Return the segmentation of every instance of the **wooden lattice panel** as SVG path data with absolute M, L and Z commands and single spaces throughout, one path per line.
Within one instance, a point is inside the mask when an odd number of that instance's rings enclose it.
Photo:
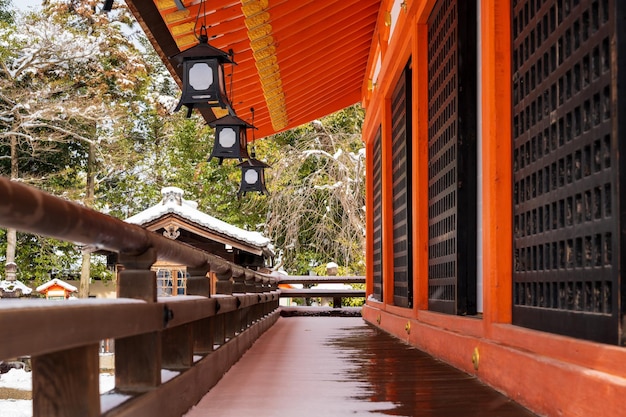
M 619 335 L 619 242 L 618 189 L 623 170 L 617 162 L 616 78 L 619 72 L 611 69 L 616 61 L 616 46 L 611 46 L 611 39 L 615 31 L 612 16 L 617 7 L 612 0 L 529 0 L 514 2 L 512 14 L 513 44 L 513 174 L 514 222 L 513 321 L 518 325 L 599 341 L 617 343 Z
M 475 20 L 476 7 L 474 1 L 439 0 L 435 6 L 428 22 L 428 110 L 429 114 L 428 137 L 428 212 L 429 228 L 428 293 L 429 309 L 454 314 L 473 314 L 476 310 L 476 162 L 476 31 Z
M 381 131 L 379 130 L 374 140 L 373 149 L 373 241 L 373 296 L 379 301 L 383 300 L 382 252 L 382 156 Z
M 411 166 L 409 158 L 411 154 L 410 125 L 410 112 L 407 116 L 407 109 L 411 108 L 410 102 L 411 92 L 410 84 L 411 78 L 410 63 L 405 69 L 394 91 L 392 98 L 392 153 L 393 227 L 394 277 L 394 304 L 405 307 L 412 307 L 411 246 L 411 221 L 410 214 Z

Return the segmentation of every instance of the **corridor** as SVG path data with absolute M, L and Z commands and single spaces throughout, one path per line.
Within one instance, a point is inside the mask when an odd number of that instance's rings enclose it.
M 383 415 L 433 417 L 455 416 L 472 417 L 531 417 L 532 413 L 481 383 L 475 378 L 435 359 L 370 326 L 360 318 L 330 317 L 293 317 L 279 319 L 226 374 L 220 382 L 194 407 L 187 413 L 185 417 L 202 417 L 211 416 L 230 417 L 253 416 L 258 417 L 379 416 Z

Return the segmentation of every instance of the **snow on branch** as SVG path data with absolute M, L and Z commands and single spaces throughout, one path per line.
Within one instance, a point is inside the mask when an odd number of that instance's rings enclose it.
M 91 35 L 78 34 L 68 30 L 58 23 L 49 19 L 38 19 L 32 15 L 29 17 L 35 21 L 19 22 L 20 31 L 10 33 L 3 37 L 0 43 L 1 48 L 12 49 L 13 54 L 3 62 L 4 69 L 12 79 L 19 79 L 29 74 L 34 75 L 43 71 L 51 71 L 55 74 L 61 76 L 70 73 L 74 66 L 98 61 L 104 38 Z

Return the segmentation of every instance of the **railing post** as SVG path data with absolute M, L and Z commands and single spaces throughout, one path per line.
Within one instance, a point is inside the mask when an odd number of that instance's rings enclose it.
M 245 279 L 246 277 L 244 268 L 240 269 L 233 269 L 232 273 L 233 283 L 233 293 L 245 293 L 246 291 Z
M 233 315 L 230 311 L 229 313 L 220 314 L 216 315 L 215 326 L 215 343 L 221 345 L 225 343 L 233 337 L 234 333 L 232 319 Z M 215 273 L 217 278 L 216 287 L 216 293 L 222 295 L 232 295 L 233 292 L 232 271 L 230 267 L 212 266 L 211 270 Z
M 210 269 L 210 265 L 208 263 L 200 267 L 187 268 L 187 273 L 190 275 L 187 279 L 187 295 L 198 295 L 208 297 L 210 297 L 211 293 L 211 282 L 207 275 Z
M 212 266 L 211 270 L 215 273 L 217 278 L 216 287 L 216 294 L 232 295 L 233 291 L 233 283 L 231 280 L 232 274 L 232 270 L 228 267 L 221 268 L 215 269 Z
M 272 310 L 272 304 L 274 304 L 268 301 L 272 300 L 272 297 L 271 290 L 269 286 L 270 279 L 267 277 L 263 277 L 262 280 L 262 284 L 263 282 L 262 288 L 264 295 L 265 301 L 266 301 L 263 306 L 263 316 L 266 316 L 270 314 Z
M 225 318 L 224 319 L 225 341 L 232 340 L 235 336 L 237 325 L 237 319 L 239 314 L 239 310 L 234 310 L 224 314 Z
M 192 324 L 185 324 L 165 330 L 162 335 L 162 367 L 170 369 L 185 369 L 193 366 L 193 328 Z
M 277 310 L 280 306 L 280 295 L 277 291 L 271 296 L 273 297 L 272 300 L 273 300 L 272 305 L 272 311 Z
M 216 314 L 216 315 L 213 321 L 214 325 L 214 333 L 213 331 L 214 339 L 214 344 L 220 346 L 224 345 L 226 341 L 226 336 L 225 325 L 226 317 L 225 319 L 226 314 Z
M 247 308 L 246 321 L 246 328 L 248 328 L 252 326 L 252 325 L 256 320 L 256 304 L 253 305 Z
M 99 371 L 98 344 L 89 345 L 33 357 L 31 362 L 32 366 L 33 381 L 32 392 L 34 417 L 91 417 L 100 416 Z
M 193 335 L 193 352 L 206 354 L 213 351 L 214 339 L 214 325 L 215 317 L 211 317 L 194 322 L 192 331 Z M 187 295 L 199 295 L 207 297 L 211 296 L 210 280 L 207 276 L 211 266 L 207 264 L 201 267 L 187 268 L 189 275 L 187 279 Z
M 246 293 L 255 293 L 255 274 L 251 271 L 247 269 L 245 271 L 245 283 Z
M 236 319 L 235 328 L 235 333 L 241 333 L 246 330 L 248 321 L 248 317 L 247 317 L 249 310 L 249 306 L 244 306 L 246 307 L 239 307 L 237 311 L 238 314 L 235 315 Z M 241 300 L 241 296 L 239 296 L 240 298 Z
M 156 262 L 156 252 L 150 247 L 147 251 L 140 255 L 131 255 L 119 254 L 119 261 L 124 268 L 118 273 L 117 292 L 117 298 L 127 298 L 140 299 L 149 302 L 156 302 L 157 296 L 156 273 L 149 268 Z
M 263 280 L 262 276 L 258 275 L 255 275 L 255 292 L 258 293 L 262 293 L 264 292 L 263 287 Z
M 269 297 L 267 294 L 261 294 L 259 295 L 260 301 L 258 312 L 258 319 L 260 319 L 264 317 L 267 313 L 267 304 Z
M 269 277 L 269 287 L 268 302 L 270 299 L 268 310 L 268 314 L 275 310 L 279 308 L 279 304 L 278 283 L 278 279 L 274 277 Z
M 117 339 L 115 343 L 115 381 L 117 389 L 123 391 L 144 391 L 159 385 L 161 381 L 161 332 L 152 332 L 129 337 Z M 120 254 L 118 259 L 125 268 L 118 274 L 117 297 L 141 299 L 150 302 L 156 302 L 156 272 L 149 270 L 156 261 L 156 252 L 151 248 L 139 256 Z
M 245 284 L 247 293 L 257 293 L 256 289 L 255 280 L 256 275 L 253 271 L 246 269 L 245 274 Z M 251 308 L 251 323 L 255 322 L 261 318 L 260 312 L 262 307 L 260 303 L 261 303 L 261 296 L 257 294 L 257 301 Z

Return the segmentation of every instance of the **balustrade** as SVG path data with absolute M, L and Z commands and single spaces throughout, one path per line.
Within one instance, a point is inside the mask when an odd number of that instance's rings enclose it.
M 51 417 L 133 416 L 142 415 L 179 416 L 197 402 L 260 335 L 277 320 L 279 293 L 276 279 L 235 265 L 215 256 L 73 203 L 60 199 L 19 183 L 0 177 L 0 226 L 82 244 L 119 253 L 121 267 L 117 279 L 117 300 L 92 299 L 57 302 L 24 299 L 0 301 L 0 326 L 2 333 L 0 360 L 29 355 L 32 359 L 33 395 L 33 415 Z M 157 298 L 155 273 L 150 269 L 157 258 L 188 266 L 187 295 Z M 115 390 L 99 395 L 98 345 L 104 339 L 115 339 Z M 217 276 L 216 296 L 210 294 L 209 271 Z M 238 343 L 228 343 L 236 338 Z
M 291 276 L 279 278 L 279 284 L 303 284 L 303 288 L 285 288 L 281 289 L 281 298 L 333 298 L 333 308 L 342 308 L 342 299 L 347 298 L 365 298 L 365 289 L 345 288 L 312 287 L 313 284 L 365 284 L 365 276 L 336 276 L 330 275 L 328 276 Z

